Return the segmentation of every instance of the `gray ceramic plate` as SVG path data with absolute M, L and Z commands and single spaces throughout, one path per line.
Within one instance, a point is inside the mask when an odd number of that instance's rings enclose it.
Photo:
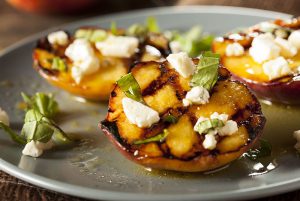
M 63 113 L 60 118 L 60 123 L 67 132 L 84 138 L 77 147 L 64 150 L 54 150 L 49 152 L 37 159 L 21 155 L 22 147 L 15 144 L 0 131 L 0 169 L 19 178 L 39 186 L 56 191 L 86 198 L 112 200 L 207 200 L 230 199 L 247 199 L 276 194 L 300 188 L 300 161 L 293 147 L 294 141 L 292 137 L 293 130 L 300 129 L 299 119 L 300 113 L 300 108 L 263 104 L 263 109 L 268 121 L 264 133 L 264 137 L 271 141 L 274 148 L 273 156 L 265 159 L 260 164 L 252 162 L 244 158 L 238 160 L 222 170 L 208 173 L 190 174 L 148 170 L 125 159 L 109 142 L 97 127 L 97 122 L 105 117 L 106 110 L 106 103 L 83 103 L 66 93 L 53 88 L 43 81 L 32 68 L 31 51 L 37 39 L 51 31 L 52 30 L 36 35 L 5 50 L 0 57 L 0 106 L 6 109 L 10 115 L 13 127 L 19 129 L 22 121 L 22 112 L 15 107 L 20 100 L 20 91 L 32 93 L 36 91 L 55 91 Z M 277 18 L 288 18 L 290 15 L 267 11 L 227 7 L 202 7 L 157 8 L 99 17 L 74 23 L 62 27 L 69 30 L 84 25 L 99 25 L 107 28 L 112 20 L 123 27 L 128 27 L 131 23 L 143 22 L 147 16 L 155 16 L 163 29 L 186 29 L 194 25 L 202 25 L 206 31 L 217 34 L 221 34 L 236 27 L 251 25 L 260 21 Z

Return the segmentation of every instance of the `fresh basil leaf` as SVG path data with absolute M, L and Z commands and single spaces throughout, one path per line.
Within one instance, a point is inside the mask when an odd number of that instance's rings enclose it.
M 59 109 L 58 108 L 58 104 L 55 100 L 53 94 L 48 94 L 37 92 L 34 96 L 30 96 L 22 92 L 21 95 L 24 101 L 27 105 L 27 109 L 33 109 L 38 111 L 45 116 L 49 118 L 50 118 L 56 115 Z
M 249 159 L 255 161 L 261 158 L 270 156 L 272 153 L 272 148 L 271 144 L 267 141 L 263 139 L 261 139 L 259 140 L 260 144 L 259 147 L 254 149 L 251 149 L 243 155 L 245 156 Z
M 187 52 L 190 57 L 195 57 L 199 55 L 202 51 L 206 51 L 211 50 L 211 45 L 213 41 L 214 37 L 213 35 L 204 35 L 202 32 L 202 28 L 199 26 L 194 26 L 188 31 L 184 33 L 180 33 L 176 31 L 170 31 L 168 32 L 170 40 L 179 42 L 180 45 L 182 49 L 182 51 Z
M 198 64 L 197 69 L 192 78 L 191 83 L 192 86 L 201 86 L 208 90 L 209 91 L 211 90 L 217 81 L 218 77 L 219 58 L 216 58 L 217 56 L 211 53 L 207 53 L 207 52 L 200 56 L 200 60 Z M 208 56 L 204 56 L 205 54 L 210 55 Z
M 163 119 L 164 122 L 172 123 L 173 124 L 178 122 L 178 118 L 171 114 L 169 114 L 163 117 Z
M 114 35 L 118 35 L 117 25 L 115 21 L 112 21 L 111 24 L 110 29 L 112 34 Z
M 25 138 L 19 135 L 15 132 L 9 127 L 2 122 L 0 122 L 0 129 L 3 129 L 5 133 L 7 133 L 13 141 L 14 141 L 19 144 L 25 145 L 27 141 L 26 140 Z
M 136 80 L 132 74 L 133 73 L 129 73 L 129 74 L 122 76 L 117 82 L 117 84 L 125 94 L 127 97 L 139 102 L 144 103 L 142 96 L 140 87 Z
M 133 143 L 133 144 L 137 145 L 144 144 L 152 142 L 163 142 L 166 138 L 168 134 L 168 132 L 166 128 L 165 130 L 164 128 L 163 133 L 161 133 L 155 136 L 142 140 L 138 140 Z
M 21 132 L 21 136 L 22 136 L 29 142 L 32 140 L 41 142 L 46 143 L 51 139 L 53 139 L 56 145 L 57 144 L 67 144 L 71 142 L 72 140 L 52 121 L 46 117 L 44 116 L 36 110 L 28 110 L 25 116 L 24 124 Z
M 157 22 L 156 18 L 152 17 L 148 17 L 146 21 L 147 28 L 149 32 L 159 33 L 160 31 L 160 29 Z
M 224 126 L 224 125 L 223 121 L 222 121 L 218 119 L 207 119 L 209 120 L 205 120 L 199 123 L 196 127 L 197 132 L 200 134 L 205 134 L 209 132 L 210 130 Z
M 91 42 L 100 42 L 106 39 L 107 38 L 107 34 L 105 30 L 97 29 L 80 29 L 75 32 L 75 38 L 84 38 L 90 41 Z
M 63 59 L 62 59 L 58 57 L 54 57 L 52 60 L 52 64 L 51 68 L 55 70 L 61 71 L 65 71 L 63 72 L 67 71 L 67 67 Z
M 126 34 L 126 35 L 130 36 L 134 36 L 139 38 L 143 38 L 147 35 L 148 31 L 146 27 L 144 25 L 138 24 L 134 24 L 132 25 L 127 29 Z

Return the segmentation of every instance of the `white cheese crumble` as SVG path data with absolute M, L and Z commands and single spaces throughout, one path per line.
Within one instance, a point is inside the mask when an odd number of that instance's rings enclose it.
M 135 53 L 139 43 L 138 39 L 134 37 L 124 36 L 116 36 L 110 35 L 106 40 L 99 42 L 95 44 L 97 49 L 100 51 L 103 56 L 108 56 L 125 58 L 129 58 Z
M 6 125 L 9 126 L 9 118 L 6 112 L 7 111 L 4 111 L 0 106 L 0 122 L 1 122 Z
M 67 45 L 68 41 L 68 36 L 66 32 L 62 31 L 59 31 L 51 33 L 47 36 L 48 41 L 50 42 L 48 43 L 55 45 L 55 44 L 60 45 Z
M 74 63 L 71 72 L 71 74 L 76 83 L 79 84 L 84 76 L 95 72 L 99 69 L 100 65 L 98 58 L 97 58 L 93 49 L 90 43 L 85 39 L 76 39 L 73 43 L 69 45 L 65 52 L 65 55 L 71 59 Z
M 122 104 L 124 112 L 126 116 L 131 123 L 136 125 L 141 128 L 149 127 L 160 120 L 159 113 L 151 108 L 141 103 L 129 98 L 126 97 L 122 99 Z
M 271 32 L 275 29 L 279 27 L 279 26 L 271 22 L 265 21 L 267 22 L 261 22 L 258 26 L 259 29 L 264 32 Z
M 240 56 L 244 54 L 244 47 L 238 43 L 236 42 L 231 44 L 230 44 L 226 46 L 226 56 Z
M 288 41 L 294 46 L 298 49 L 300 49 L 300 30 L 295 30 L 297 31 L 293 31 L 288 38 Z
M 279 57 L 277 58 L 264 63 L 262 67 L 263 67 L 263 69 L 264 73 L 268 76 L 269 80 L 272 80 L 289 74 L 292 73 L 292 72 L 287 61 L 283 57 Z
M 195 86 L 197 87 L 193 87 L 190 91 L 187 92 L 186 96 L 183 100 L 183 105 L 187 107 L 188 106 L 194 104 L 205 104 L 209 102 L 209 100 L 210 96 L 208 91 L 204 88 L 201 86 Z
M 31 140 L 33 141 L 31 141 L 25 145 L 24 150 L 23 148 L 22 154 L 25 155 L 34 157 L 38 157 L 42 155 L 45 150 L 47 150 L 51 149 L 54 145 L 53 141 L 51 140 L 50 139 L 47 143 L 43 143 L 38 141 Z
M 300 130 L 296 130 L 298 131 L 294 131 L 293 135 L 294 137 L 297 141 L 297 142 L 294 147 L 296 148 L 294 149 L 298 149 L 296 150 L 300 151 Z
M 185 78 L 187 78 L 193 74 L 196 68 L 192 60 L 188 55 L 186 52 L 181 52 L 177 53 L 171 54 L 166 58 L 171 65 L 179 74 Z
M 206 133 L 205 138 L 203 142 L 203 144 L 202 144 L 205 149 L 211 150 L 215 149 L 217 144 L 217 140 L 215 139 L 215 135 L 211 134 L 207 134 Z
M 178 53 L 182 51 L 181 44 L 177 41 L 172 41 L 168 44 L 170 45 L 170 50 L 171 48 L 172 53 Z
M 214 113 L 210 115 L 210 118 L 202 117 L 200 117 L 194 127 L 194 130 L 197 131 L 197 128 L 200 123 L 206 120 L 211 119 L 217 119 L 221 120 L 224 124 L 224 126 L 219 128 L 216 128 L 210 131 L 205 135 L 205 139 L 202 144 L 205 149 L 207 149 L 211 150 L 215 149 L 217 142 L 215 138 L 217 134 L 220 136 L 226 136 L 231 135 L 237 132 L 238 131 L 238 127 L 236 122 L 232 120 L 228 120 L 228 115 L 226 114 L 219 114 L 216 112 L 214 112 Z
M 276 44 L 272 35 L 270 34 L 261 34 L 259 35 L 253 39 L 252 44 L 252 45 L 249 50 L 249 53 L 256 62 L 261 63 L 268 60 L 277 58 L 280 54 L 280 47 L 277 45 Z
M 280 54 L 285 57 L 292 57 L 296 55 L 298 51 L 296 47 L 290 42 L 289 41 L 279 37 L 276 37 L 275 42 L 281 49 Z

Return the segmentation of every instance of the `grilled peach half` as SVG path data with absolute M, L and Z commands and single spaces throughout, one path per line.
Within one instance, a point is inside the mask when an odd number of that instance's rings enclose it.
M 101 68 L 96 72 L 92 74 L 84 76 L 78 85 L 71 76 L 71 70 L 73 66 L 72 61 L 65 56 L 65 51 L 68 46 L 74 39 L 74 37 L 69 36 L 69 43 L 65 45 L 51 45 L 47 39 L 48 38 L 43 38 L 38 41 L 36 47 L 33 52 L 34 67 L 44 79 L 45 79 L 51 84 L 68 92 L 77 96 L 96 101 L 103 100 L 107 100 L 111 91 L 113 90 L 114 84 L 121 76 L 127 74 L 131 66 L 138 61 L 159 60 L 169 54 L 169 44 L 167 39 L 160 34 L 154 33 L 149 33 L 145 40 L 139 44 L 139 51 L 130 58 L 121 58 L 104 56 L 96 49 L 94 44 L 92 44 L 96 56 L 99 60 Z M 52 64 L 50 61 L 56 57 L 60 58 L 64 60 L 67 68 L 66 71 L 60 71 L 51 68 Z M 80 28 L 83 29 L 100 29 L 93 27 Z M 120 30 L 120 36 L 124 31 Z M 153 48 L 155 52 L 153 55 Z
M 99 126 L 107 136 L 126 157 L 139 164 L 148 167 L 153 168 L 187 172 L 198 172 L 210 170 L 223 166 L 238 158 L 254 144 L 261 134 L 265 123 L 265 119 L 261 111 L 260 105 L 258 101 L 245 85 L 237 81 L 232 81 L 230 74 L 225 68 L 220 67 L 218 80 L 211 92 L 209 103 L 202 105 L 192 105 L 187 107 L 183 107 L 182 100 L 190 89 L 189 83 L 191 78 L 184 78 L 177 73 L 170 65 L 167 61 L 161 62 L 150 61 L 138 63 L 132 70 L 132 74 L 140 86 L 143 98 L 147 105 L 158 112 L 160 117 L 160 121 L 154 124 L 149 128 L 140 128 L 135 125 L 130 123 L 123 110 L 122 103 L 122 99 L 126 96 L 118 85 L 114 89 L 111 93 L 108 112 L 106 119 L 101 122 Z M 230 136 L 218 136 L 216 148 L 212 150 L 205 149 L 202 144 L 205 137 L 195 132 L 193 128 L 198 118 L 202 116 L 208 117 L 215 112 L 229 114 L 229 119 L 236 121 L 238 125 L 238 131 Z M 168 134 L 164 141 L 139 144 L 135 142 L 155 136 L 167 129 Z M 177 122 L 169 123 L 163 120 L 169 114 L 175 116 L 178 120 Z M 198 63 L 198 59 L 194 59 L 194 64 Z
M 255 32 L 260 33 L 262 31 L 254 29 L 250 31 L 252 34 L 239 33 L 235 34 L 237 39 L 226 37 L 219 38 L 214 41 L 212 45 L 213 51 L 221 55 L 221 62 L 232 74 L 234 79 L 238 80 L 244 83 L 260 98 L 274 102 L 277 102 L 289 104 L 300 104 L 300 74 L 296 71 L 292 74 L 273 80 L 269 80 L 268 76 L 263 71 L 262 64 L 255 62 L 248 52 L 251 45 Z M 300 17 L 289 21 L 277 20 L 272 23 L 286 30 L 286 34 L 285 38 L 286 40 L 291 31 L 300 29 Z M 246 52 L 241 56 L 226 56 L 226 49 L 227 45 L 231 44 L 236 42 L 243 46 Z M 300 50 L 296 55 L 288 59 L 289 64 L 292 69 L 296 69 L 300 64 Z

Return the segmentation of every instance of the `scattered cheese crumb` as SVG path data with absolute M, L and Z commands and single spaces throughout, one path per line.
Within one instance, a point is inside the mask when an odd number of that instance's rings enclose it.
M 276 37 L 275 41 L 277 45 L 281 48 L 280 54 L 285 57 L 292 57 L 296 55 L 298 51 L 296 47 L 289 42 L 289 41 L 279 37 Z
M 297 31 L 293 31 L 290 35 L 288 39 L 289 42 L 298 49 L 300 49 L 300 30 L 295 30 Z
M 297 141 L 297 142 L 294 147 L 296 148 L 294 149 L 298 149 L 296 150 L 300 151 L 300 130 L 296 130 L 298 131 L 294 131 L 293 135 L 294 137 Z
M 0 122 L 2 122 L 6 125 L 9 126 L 9 118 L 6 112 L 0 107 Z
M 170 48 L 172 52 L 173 53 L 178 53 L 182 51 L 182 49 L 180 43 L 177 41 L 173 41 L 169 43 L 170 47 Z
M 126 97 L 122 99 L 122 102 L 123 110 L 126 116 L 131 123 L 136 125 L 141 128 L 148 127 L 157 122 L 160 120 L 159 113 L 151 108 L 141 103 L 129 98 Z
M 274 59 L 280 56 L 280 48 L 274 41 L 274 37 L 270 34 L 261 34 L 259 35 L 253 39 L 252 43 L 252 47 L 250 47 L 249 52 L 250 55 L 256 62 L 261 63 L 268 60 L 273 59 Z
M 90 43 L 85 39 L 76 39 L 73 43 L 68 46 L 65 52 L 65 55 L 71 59 L 74 63 L 73 68 L 72 66 L 71 74 L 76 83 L 79 84 L 84 76 L 95 72 L 99 69 L 100 65 L 98 58 L 97 58 L 93 49 Z
M 68 41 L 68 36 L 66 32 L 62 31 L 59 31 L 51 33 L 47 36 L 47 38 L 49 42 L 49 43 L 54 45 L 55 44 L 60 45 L 64 46 L 62 45 L 67 45 Z
M 51 149 L 54 145 L 53 141 L 51 140 L 50 139 L 47 143 L 43 143 L 38 141 L 31 140 L 33 141 L 31 141 L 25 145 L 24 150 L 23 148 L 22 154 L 25 155 L 34 157 L 38 157 L 42 155 L 45 150 L 47 150 Z
M 193 74 L 196 69 L 196 68 L 192 60 L 188 55 L 186 52 L 180 52 L 178 53 L 170 54 L 166 59 L 170 64 L 179 74 L 185 78 L 187 78 Z
M 204 88 L 201 86 L 195 86 L 197 87 L 193 87 L 190 91 L 187 92 L 186 96 L 183 100 L 183 105 L 186 106 L 193 104 L 205 104 L 209 102 L 209 100 L 210 96 L 208 91 Z
M 206 133 L 205 138 L 203 142 L 203 144 L 202 144 L 205 149 L 211 150 L 215 149 L 217 144 L 217 140 L 215 139 L 215 135 L 211 134 L 207 134 Z
M 277 58 L 264 63 L 262 67 L 264 72 L 269 78 L 269 80 L 272 80 L 289 74 L 292 73 L 292 72 L 287 61 L 283 57 L 279 57 Z
M 125 58 L 129 58 L 135 53 L 137 48 L 138 48 L 139 42 L 137 38 L 128 36 L 114 36 L 110 35 L 106 40 L 99 42 L 95 44 L 97 49 L 100 51 L 103 56 L 108 56 Z
M 244 47 L 238 43 L 237 42 L 227 45 L 226 50 L 226 56 L 240 56 L 244 54 Z

